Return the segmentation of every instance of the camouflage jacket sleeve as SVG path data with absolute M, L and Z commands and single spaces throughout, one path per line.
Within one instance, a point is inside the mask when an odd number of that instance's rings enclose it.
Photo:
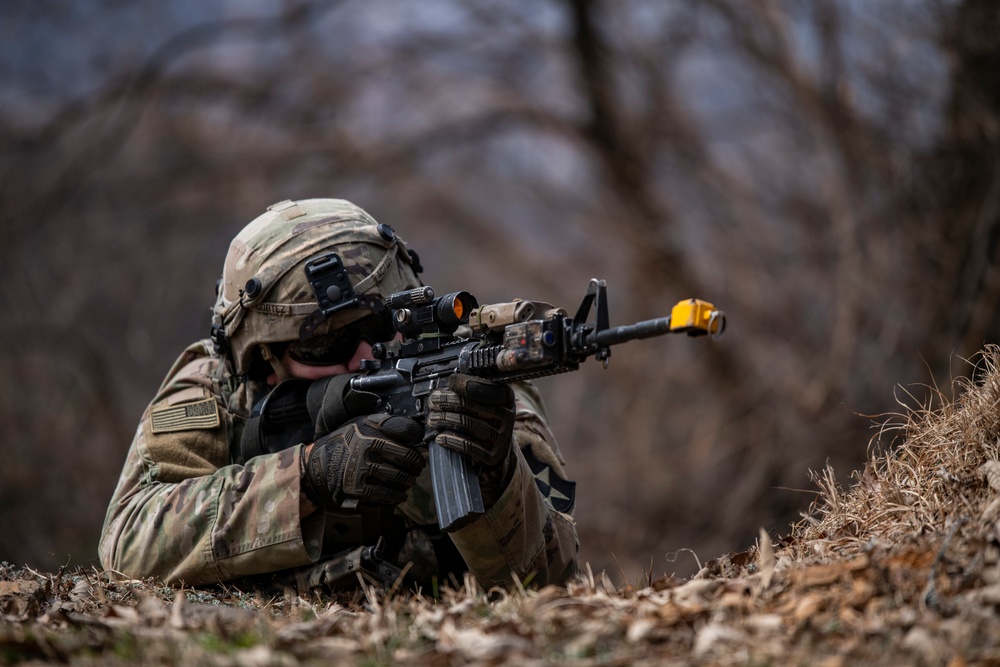
M 321 527 L 307 520 L 304 526 L 299 511 L 299 445 L 276 454 L 257 457 L 242 465 L 230 465 L 230 443 L 233 437 L 234 419 L 221 395 L 216 378 L 217 363 L 202 342 L 187 349 L 171 370 L 150 406 L 146 409 L 127 456 L 125 466 L 107 512 L 99 547 L 102 567 L 136 579 L 155 575 L 168 583 L 203 584 L 308 564 L 318 558 Z
M 511 482 L 494 506 L 480 518 L 450 534 L 476 580 L 486 585 L 509 584 L 516 575 L 522 582 L 540 585 L 564 582 L 577 571 L 578 540 L 575 523 L 571 515 L 573 509 L 574 483 L 566 480 L 565 463 L 545 420 L 544 406 L 533 384 L 523 383 L 514 386 L 517 400 L 517 419 L 514 436 L 517 447 L 517 466 Z

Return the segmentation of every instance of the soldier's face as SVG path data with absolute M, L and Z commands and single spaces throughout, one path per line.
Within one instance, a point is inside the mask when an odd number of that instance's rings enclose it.
M 388 342 L 399 336 L 395 329 L 390 311 L 384 310 L 378 313 L 363 311 L 366 315 L 334 330 L 302 341 L 293 341 L 284 346 L 284 351 L 280 360 L 289 377 L 313 380 L 360 371 L 362 361 L 372 358 L 372 345 L 377 342 Z M 272 374 L 268 379 L 269 384 L 277 383 L 277 374 Z
M 315 380 L 342 374 L 353 373 L 360 371 L 362 360 L 373 359 L 372 352 L 372 346 L 366 339 L 358 340 L 357 346 L 352 356 L 347 362 L 333 365 L 311 365 L 302 363 L 291 357 L 287 350 L 281 358 L 281 362 L 290 377 L 301 378 L 311 380 Z M 277 384 L 277 375 L 273 373 L 266 378 L 268 385 L 273 386 Z M 396 333 L 395 340 L 402 340 L 402 334 Z
M 333 365 L 308 365 L 297 361 L 290 356 L 286 350 L 280 361 L 290 377 L 301 378 L 311 380 L 315 380 L 359 371 L 361 360 L 373 358 L 371 354 L 371 345 L 362 339 L 358 345 L 352 357 L 345 363 Z M 278 379 L 276 373 L 272 373 L 267 378 L 267 385 L 272 386 L 277 385 Z

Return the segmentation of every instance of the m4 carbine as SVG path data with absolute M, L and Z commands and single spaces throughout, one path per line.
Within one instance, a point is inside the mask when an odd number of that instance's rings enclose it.
M 361 374 L 351 379 L 350 388 L 378 395 L 380 410 L 422 420 L 428 415 L 428 396 L 437 388 L 447 385 L 450 374 L 463 373 L 499 382 L 508 383 L 577 370 L 582 362 L 592 356 L 607 366 L 613 344 L 672 333 L 720 337 L 725 329 L 726 316 L 709 302 L 693 299 L 681 301 L 672 308 L 671 315 L 624 326 L 609 327 L 606 281 L 593 279 L 574 317 L 546 303 L 521 300 L 480 307 L 473 295 L 462 291 L 436 297 L 432 288 L 423 287 L 391 295 L 384 304 L 392 310 L 395 326 L 405 339 L 372 345 L 373 359 L 362 362 Z M 470 463 L 462 454 L 430 442 L 429 459 L 438 522 L 441 529 L 449 532 L 466 524 L 485 512 L 477 476 Z M 588 322 L 592 307 L 596 313 L 594 322 Z

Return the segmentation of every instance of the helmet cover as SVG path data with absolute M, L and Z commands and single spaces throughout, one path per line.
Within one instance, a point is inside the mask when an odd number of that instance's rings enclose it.
M 294 341 L 306 336 L 323 335 L 369 315 L 389 294 L 421 286 L 415 268 L 416 262 L 402 239 L 387 225 L 382 225 L 360 207 L 342 199 L 311 199 L 276 203 L 243 229 L 230 244 L 213 313 L 213 337 L 227 346 L 236 374 L 246 374 L 253 352 L 262 344 Z M 315 266 L 332 257 L 329 253 L 336 253 L 334 261 L 346 274 L 357 300 L 333 310 L 320 308 L 320 296 L 307 276 L 306 265 Z

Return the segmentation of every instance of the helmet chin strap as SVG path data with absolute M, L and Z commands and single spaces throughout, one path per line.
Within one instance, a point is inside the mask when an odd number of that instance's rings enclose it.
M 290 376 L 281 362 L 272 352 L 269 344 L 263 343 L 258 346 L 264 360 L 268 361 L 275 373 L 279 383 L 289 378 Z

